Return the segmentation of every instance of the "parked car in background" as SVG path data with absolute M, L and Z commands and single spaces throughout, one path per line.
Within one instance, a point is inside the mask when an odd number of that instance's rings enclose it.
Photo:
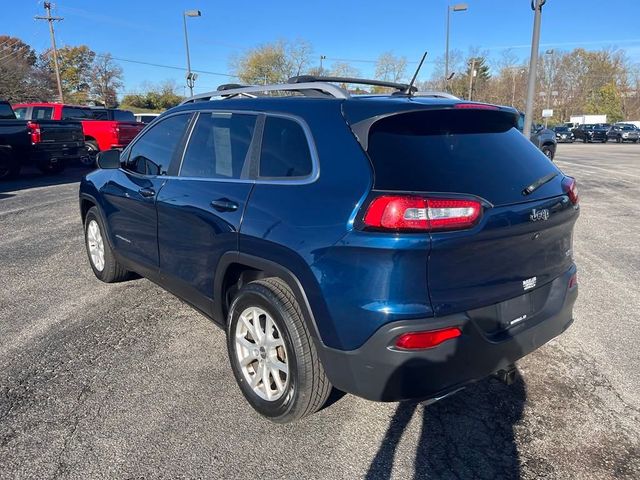
M 607 140 L 615 140 L 618 144 L 626 141 L 637 143 L 640 138 L 640 131 L 635 125 L 631 124 L 613 124 L 607 132 Z
M 24 165 L 32 163 L 44 173 L 60 173 L 69 161 L 81 158 L 87 154 L 84 143 L 84 137 L 81 122 L 73 121 L 55 121 L 44 119 L 30 120 L 18 119 L 9 103 L 5 101 L 0 101 L 0 180 L 17 176 Z
M 557 147 L 557 142 L 555 132 L 540 125 L 532 124 L 530 137 L 530 141 L 537 147 L 551 160 L 554 158 Z M 525 116 L 523 112 L 519 112 L 519 115 L 517 128 L 522 132 L 524 129 L 524 120 Z
M 230 364 L 242 394 L 259 413 L 278 423 L 291 422 L 321 409 L 333 387 L 377 402 L 441 398 L 493 373 L 504 379 L 514 379 L 514 362 L 564 332 L 573 321 L 572 309 L 578 293 L 572 246 L 573 230 L 580 211 L 575 180 L 566 176 L 517 130 L 519 115 L 515 109 L 448 98 L 409 96 L 409 85 L 382 83 L 396 94 L 354 96 L 334 83 L 355 83 L 354 79 L 306 77 L 285 84 L 238 88 L 198 95 L 159 117 L 123 151 L 104 151 L 98 157 L 98 167 L 80 182 L 79 200 L 89 266 L 102 282 L 124 281 L 132 271 L 149 278 L 187 302 L 226 330 Z M 298 93 L 297 98 L 284 97 L 283 92 Z M 383 82 L 357 80 L 370 86 Z
M 578 126 L 573 132 L 576 140 L 582 140 L 584 143 L 599 142 L 603 143 L 607 141 L 607 132 L 609 127 L 603 126 L 606 124 L 584 124 Z
M 552 129 L 555 133 L 555 138 L 558 143 L 573 143 L 575 140 L 575 136 L 570 127 L 566 126 L 557 126 Z
M 136 121 L 137 121 L 146 125 L 156 119 L 160 114 L 154 113 L 138 113 L 134 114 Z
M 85 163 L 93 165 L 95 161 L 95 155 L 100 151 L 112 149 L 121 149 L 127 146 L 144 126 L 134 120 L 133 113 L 120 110 L 98 109 L 85 106 L 80 106 L 55 103 L 22 103 L 13 106 L 20 118 L 28 120 L 44 119 L 55 120 L 77 120 L 81 121 L 84 133 L 84 137 L 89 156 L 84 157 Z M 105 118 L 97 120 L 96 116 Z M 122 120 L 117 118 L 127 118 Z

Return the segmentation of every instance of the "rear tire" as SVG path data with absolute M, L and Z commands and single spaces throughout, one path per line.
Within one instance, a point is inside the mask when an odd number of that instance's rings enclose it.
M 234 375 L 241 391 L 250 405 L 259 413 L 275 423 L 289 423 L 316 412 L 324 405 L 331 391 L 331 385 L 325 373 L 299 305 L 292 291 L 281 279 L 268 278 L 247 283 L 237 294 L 230 308 L 227 325 L 227 343 L 230 361 Z
M 94 206 L 89 209 L 86 215 L 84 227 L 85 235 L 85 244 L 91 268 L 98 279 L 106 283 L 112 283 L 122 281 L 128 279 L 131 274 L 116 260 L 105 234 L 105 228 L 101 217 L 98 208 Z
M 21 168 L 21 165 L 15 157 L 12 152 L 8 151 L 5 149 L 0 149 L 0 180 L 8 180 L 14 178 L 18 176 Z
M 554 155 L 554 150 L 549 146 L 546 145 L 542 147 L 541 150 L 551 161 L 553 161 Z
M 87 150 L 87 155 L 80 158 L 80 162 L 84 165 L 90 167 L 95 166 L 96 162 L 97 155 L 100 151 L 98 144 L 92 140 L 85 140 L 85 146 Z

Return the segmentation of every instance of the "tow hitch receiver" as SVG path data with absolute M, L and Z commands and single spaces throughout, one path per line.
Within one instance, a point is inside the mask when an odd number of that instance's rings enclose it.
M 512 385 L 516 380 L 518 375 L 518 371 L 515 365 L 511 364 L 507 368 L 499 370 L 492 375 L 499 380 L 507 385 Z

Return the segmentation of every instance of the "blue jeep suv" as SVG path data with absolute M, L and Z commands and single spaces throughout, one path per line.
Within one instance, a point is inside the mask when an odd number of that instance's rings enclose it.
M 102 152 L 97 170 L 87 175 L 80 184 L 80 207 L 91 268 L 102 282 L 123 281 L 134 272 L 162 286 L 226 330 L 230 364 L 243 395 L 260 414 L 283 424 L 321 409 L 332 387 L 372 400 L 438 399 L 497 372 L 512 372 L 514 362 L 563 332 L 572 323 L 572 308 L 577 296 L 576 266 L 573 261 L 572 234 L 579 211 L 576 185 L 518 131 L 518 112 L 512 108 L 461 101 L 445 94 L 418 93 L 405 84 L 386 84 L 393 92 L 380 95 L 353 95 L 326 79 L 307 77 L 283 84 L 255 87 L 223 86 L 217 91 L 194 97 L 153 120 L 123 152 Z

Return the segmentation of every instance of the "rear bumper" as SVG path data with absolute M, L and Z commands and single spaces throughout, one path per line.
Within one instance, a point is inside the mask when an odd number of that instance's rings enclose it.
M 69 146 L 63 146 L 59 144 L 38 144 L 33 148 L 31 156 L 33 161 L 49 161 L 53 159 L 60 161 L 72 160 L 80 158 L 88 154 L 83 142 L 77 144 L 69 144 Z
M 568 289 L 569 280 L 576 271 L 575 266 L 552 282 L 550 293 L 544 307 L 530 319 L 494 334 L 487 334 L 466 312 L 447 316 L 394 322 L 381 328 L 360 348 L 350 351 L 342 351 L 320 346 L 320 353 L 326 373 L 334 386 L 339 389 L 370 400 L 385 401 L 437 398 L 507 367 L 519 359 L 535 350 L 566 330 L 572 322 L 572 309 L 577 297 L 577 286 Z M 396 350 L 393 346 L 397 337 L 403 333 L 444 328 L 458 326 L 463 331 L 462 336 L 445 342 L 435 348 L 419 351 L 408 351 Z

